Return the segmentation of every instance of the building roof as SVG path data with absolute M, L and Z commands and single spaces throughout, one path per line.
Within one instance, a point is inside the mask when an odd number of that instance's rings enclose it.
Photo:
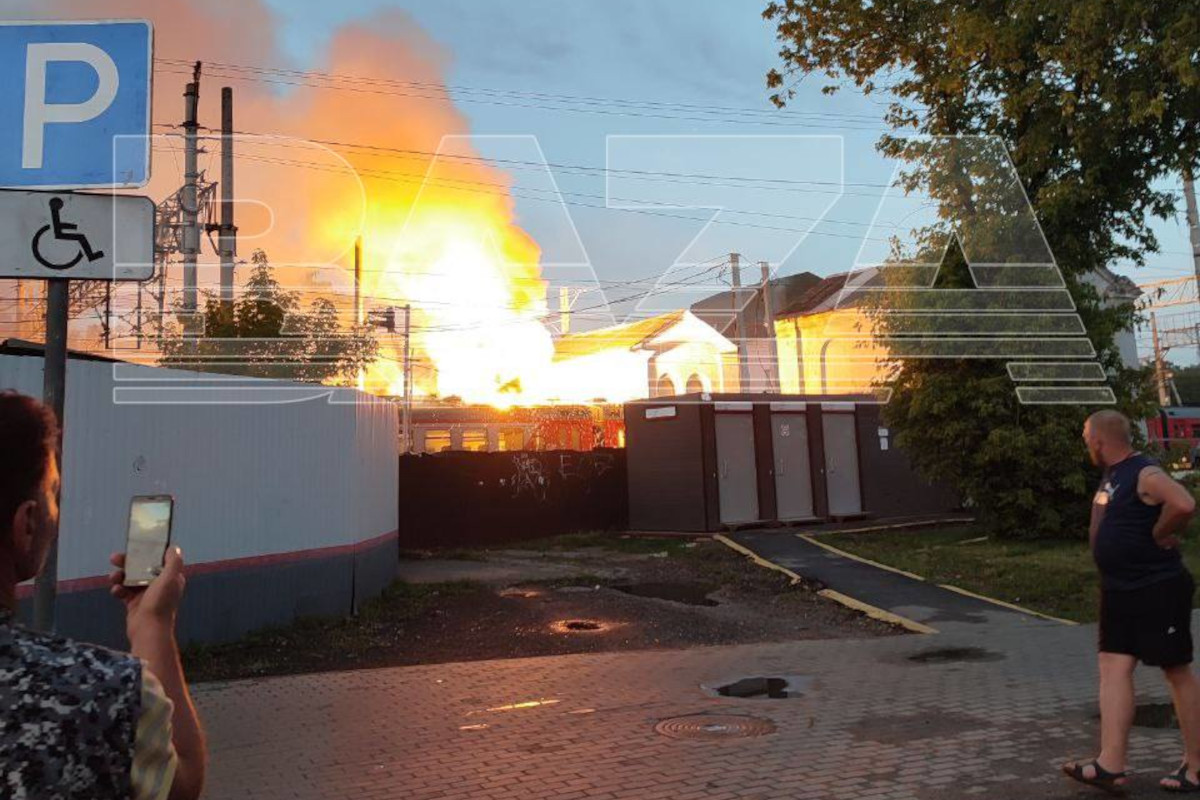
M 841 302 L 850 306 L 854 305 L 854 293 L 857 288 L 877 282 L 878 278 L 873 271 L 864 269 L 830 275 L 809 289 L 795 302 L 778 310 L 776 317 L 792 317 L 824 312 L 832 309 Z M 1102 266 L 1090 273 L 1091 281 L 1103 298 L 1118 300 L 1134 300 L 1142 295 L 1141 289 L 1127 276 L 1117 274 Z M 846 296 L 841 293 L 851 276 L 855 280 Z
M 650 348 L 655 345 L 675 341 L 681 342 L 702 338 L 707 339 L 721 351 L 733 351 L 737 347 L 713 328 L 685 309 L 681 309 L 652 317 L 610 327 L 560 336 L 555 342 L 555 362 L 594 354 L 615 349 L 627 351 Z
M 12 338 L 0 340 L 0 355 L 8 355 L 32 357 L 44 357 L 45 347 L 43 343 Z M 124 363 L 122 360 L 84 351 L 69 349 L 68 354 L 69 359 L 113 363 Z
M 836 274 L 824 277 L 807 291 L 797 300 L 777 313 L 776 317 L 790 317 L 823 312 L 834 308 L 844 298 L 850 306 L 854 304 L 854 292 L 863 285 L 878 284 L 879 275 L 875 270 L 860 269 Z M 847 285 L 847 281 L 853 279 L 849 293 L 843 296 L 842 291 Z
M 1143 293 L 1133 280 L 1126 276 L 1115 273 L 1102 265 L 1092 272 L 1098 280 L 1094 283 L 1101 284 L 1096 287 L 1101 293 L 1102 297 L 1107 297 L 1112 299 L 1135 300 L 1140 297 Z
M 722 333 L 736 333 L 733 291 L 724 291 L 705 298 L 692 304 L 691 311 Z M 810 289 L 821 282 L 822 278 L 810 272 L 802 272 L 796 274 L 774 278 L 770 282 L 773 315 L 778 317 L 781 310 L 793 304 Z M 760 284 L 751 283 L 742 288 L 745 305 L 744 314 L 759 320 L 762 314 Z

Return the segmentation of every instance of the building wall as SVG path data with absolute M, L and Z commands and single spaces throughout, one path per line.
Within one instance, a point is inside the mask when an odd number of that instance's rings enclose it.
M 926 481 L 914 468 L 908 455 L 895 446 L 894 433 L 881 422 L 881 406 L 861 403 L 856 409 L 856 424 L 864 506 L 873 516 L 884 517 L 942 513 L 959 507 L 958 497 L 949 488 Z
M 702 405 L 693 399 L 670 403 L 649 402 L 626 405 L 628 497 L 630 528 L 636 530 L 701 531 L 708 530 L 703 444 Z M 646 412 L 655 409 L 673 409 L 670 416 L 650 418 Z
M 194 384 L 196 373 L 73 359 L 68 365 L 59 564 L 61 632 L 110 644 L 120 644 L 120 611 L 107 595 L 108 555 L 123 550 L 131 496 L 168 493 L 175 497 L 172 541 L 183 549 L 190 581 L 180 621 L 183 640 L 217 641 L 263 625 L 284 623 L 299 615 L 348 613 L 355 603 L 379 591 L 395 575 L 397 512 L 395 499 L 397 439 L 396 408 L 392 403 L 349 390 L 337 390 L 338 403 L 322 397 L 301 402 L 249 404 L 246 388 L 272 392 L 291 389 L 321 394 L 324 388 L 264 381 L 232 387 L 215 386 L 200 405 L 137 402 L 139 387 Z M 35 396 L 41 395 L 42 361 L 37 357 L 0 355 L 0 390 L 10 388 Z
M 887 350 L 871 341 L 871 320 L 858 310 L 848 308 L 782 319 L 776 322 L 780 368 L 781 392 L 786 393 L 858 393 L 870 391 L 875 382 L 883 378 L 887 368 Z
M 664 375 L 669 377 L 678 394 L 685 393 L 690 377 L 697 376 L 703 385 L 702 392 L 720 392 L 725 390 L 724 358 L 717 349 L 707 344 L 690 342 L 677 345 L 661 352 L 651 361 L 657 374 L 655 379 L 659 379 Z M 654 396 L 648 394 L 641 397 Z
M 931 484 L 915 472 L 906 454 L 895 448 L 893 439 L 880 422 L 880 406 L 860 396 L 730 394 L 714 396 L 710 402 L 696 397 L 663 398 L 626 405 L 630 528 L 637 530 L 706 531 L 721 530 L 714 418 L 722 413 L 740 413 L 752 418 L 760 520 L 767 522 L 777 519 L 778 509 L 775 486 L 772 422 L 774 413 L 805 413 L 806 420 L 815 517 L 828 517 L 827 488 L 822 471 L 826 446 L 822 430 L 822 416 L 827 413 L 848 413 L 831 409 L 828 404 L 853 408 L 863 510 L 867 516 L 880 518 L 943 514 L 958 508 L 958 500 L 949 489 Z

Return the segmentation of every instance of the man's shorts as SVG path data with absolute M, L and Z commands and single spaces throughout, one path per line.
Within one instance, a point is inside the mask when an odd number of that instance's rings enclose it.
M 1106 590 L 1102 591 L 1099 648 L 1101 652 L 1132 655 L 1148 666 L 1169 667 L 1191 663 L 1193 659 L 1193 642 L 1191 632 L 1191 618 L 1195 585 L 1190 574 L 1184 573 L 1142 588 L 1130 590 Z

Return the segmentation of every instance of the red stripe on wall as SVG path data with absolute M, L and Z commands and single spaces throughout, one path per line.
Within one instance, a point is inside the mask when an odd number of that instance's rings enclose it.
M 277 565 L 353 554 L 376 547 L 398 538 L 398 531 L 392 531 L 373 538 L 349 544 L 207 562 L 185 566 L 185 575 L 189 576 L 211 574 L 249 568 Z M 58 581 L 57 591 L 61 594 L 107 588 L 110 579 L 106 575 Z M 34 587 L 32 583 L 17 586 L 17 598 L 32 597 Z

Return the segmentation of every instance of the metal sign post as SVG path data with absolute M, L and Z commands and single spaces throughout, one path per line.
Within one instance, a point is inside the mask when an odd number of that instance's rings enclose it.
M 152 26 L 145 20 L 102 22 L 0 22 L 0 69 L 8 78 L 0 84 L 0 189 L 57 189 L 140 187 L 149 181 L 152 53 Z M 64 427 L 70 280 L 147 280 L 153 273 L 154 204 L 146 197 L 78 194 L 73 192 L 0 191 L 0 278 L 43 279 L 47 282 L 46 338 L 44 353 L 43 402 L 56 413 L 61 431 Z M 47 631 L 55 629 L 58 544 L 53 545 L 34 589 L 34 627 Z M 58 459 L 61 475 L 63 438 L 59 436 Z
M 69 300 L 69 280 L 63 277 L 47 280 L 46 329 L 44 361 L 43 402 L 53 410 L 61 430 L 64 423 L 65 380 L 67 355 Z M 46 631 L 54 630 L 55 618 L 58 554 L 57 537 L 51 547 L 44 566 L 35 583 L 33 624 L 36 629 Z M 57 462 L 62 468 L 62 435 L 58 439 Z

